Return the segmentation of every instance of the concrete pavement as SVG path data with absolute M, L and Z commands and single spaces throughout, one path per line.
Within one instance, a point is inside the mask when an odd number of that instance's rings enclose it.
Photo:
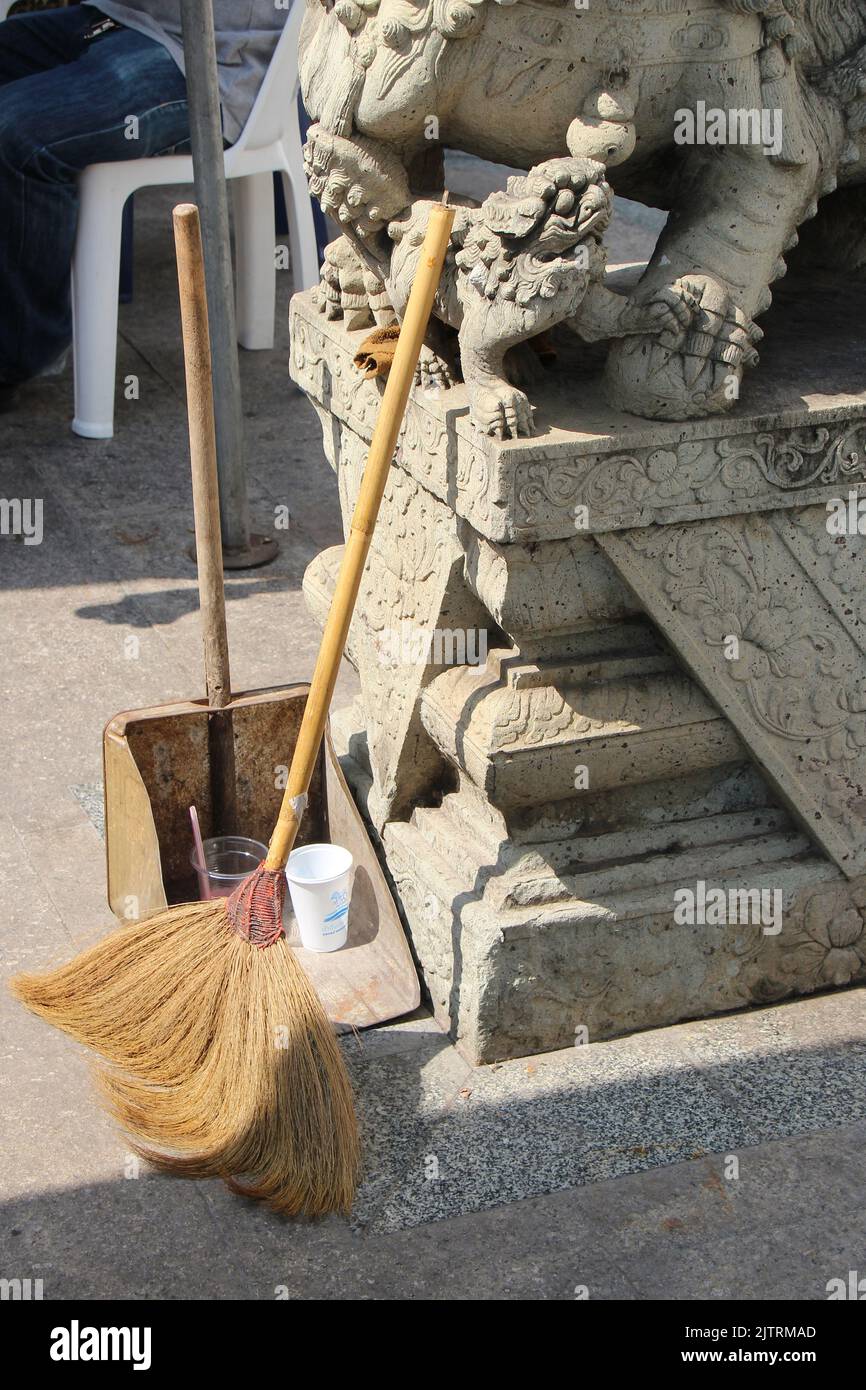
M 45 1298 L 224 1299 L 825 1299 L 828 1281 L 866 1268 L 866 1214 L 862 1198 L 866 1115 L 864 990 L 855 991 L 472 1070 L 426 1014 L 344 1042 L 357 1085 L 366 1146 L 366 1175 L 352 1222 L 286 1223 L 208 1183 L 182 1183 L 138 1168 L 94 1101 L 83 1053 L 2 995 L 0 1098 L 4 1139 L 0 1185 L 0 1278 L 43 1278 Z M 137 379 L 137 398 L 119 400 L 115 440 L 85 443 L 69 434 L 70 374 L 28 387 L 21 411 L 0 420 L 0 496 L 44 499 L 42 543 L 0 539 L 0 619 L 3 631 L 0 837 L 0 926 L 4 973 L 47 964 L 110 926 L 100 832 L 101 728 L 112 713 L 203 691 L 194 568 L 186 553 L 192 526 L 168 190 L 137 198 L 137 295 L 121 313 L 119 376 Z M 317 551 L 340 540 L 336 492 L 313 412 L 287 378 L 285 308 L 291 281 L 282 275 L 275 352 L 241 355 L 251 501 L 262 530 L 287 506 L 293 521 L 274 565 L 227 582 L 230 640 L 236 689 L 309 677 L 319 638 L 299 592 L 305 566 Z M 639 219 L 625 227 L 624 259 L 644 252 L 651 232 Z M 354 676 L 345 671 L 336 702 L 353 694 Z

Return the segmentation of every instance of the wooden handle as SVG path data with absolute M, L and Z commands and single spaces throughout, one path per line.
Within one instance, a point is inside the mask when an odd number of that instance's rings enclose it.
M 266 864 L 270 870 L 284 869 L 295 840 L 305 800 L 313 774 L 369 548 L 447 250 L 455 209 L 438 203 L 431 208 L 427 230 L 394 357 L 383 396 L 304 713 L 277 824 L 271 838 Z
M 173 217 L 178 272 L 185 367 L 196 546 L 208 701 L 211 708 L 221 708 L 229 702 L 231 690 L 225 611 L 210 342 L 204 266 L 198 209 L 194 204 L 181 204 L 174 208 Z
M 219 714 L 232 699 L 226 622 L 211 357 L 204 263 L 198 209 L 193 203 L 175 206 L 173 214 L 184 352 L 197 563 L 208 705 L 213 712 L 208 731 L 213 834 L 235 832 L 235 769 L 231 713 Z

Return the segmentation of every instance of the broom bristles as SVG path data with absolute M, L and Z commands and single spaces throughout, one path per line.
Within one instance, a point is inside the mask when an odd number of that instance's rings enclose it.
M 267 949 L 258 949 L 235 934 L 221 900 L 175 907 L 112 933 L 69 963 L 46 975 L 19 975 L 10 985 L 24 1005 L 100 1055 L 96 1078 L 105 1101 L 130 1138 L 134 1150 L 164 1171 L 194 1178 L 220 1177 L 235 1191 L 261 1200 L 282 1213 L 314 1215 L 350 1210 L 359 1171 L 359 1143 L 352 1092 L 341 1050 L 319 999 L 283 936 Z

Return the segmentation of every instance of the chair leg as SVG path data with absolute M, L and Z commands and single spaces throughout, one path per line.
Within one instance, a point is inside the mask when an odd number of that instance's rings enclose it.
M 294 292 L 315 288 L 320 281 L 320 266 L 315 226 L 309 192 L 305 175 L 301 182 L 294 179 L 290 173 L 284 173 L 283 178 L 288 218 Z
M 270 172 L 234 178 L 231 182 L 233 192 L 236 254 L 236 310 L 238 342 L 246 349 L 271 349 L 274 344 L 274 331 L 276 284 L 274 201 L 273 178 Z
M 86 172 L 82 177 L 80 209 L 72 271 L 73 345 L 75 409 L 72 430 L 84 438 L 112 438 L 114 430 L 114 409 L 118 319 L 118 297 L 121 248 L 121 222 L 125 196 L 111 196 L 96 183 L 89 182 Z
M 282 141 L 284 164 L 284 190 L 288 217 L 291 257 L 295 291 L 314 288 L 319 282 L 319 258 L 311 198 L 303 164 L 302 143 L 298 118 L 297 105 L 293 104 L 288 127 Z
M 119 302 L 123 304 L 132 303 L 134 296 L 134 223 L 135 201 L 134 195 L 130 195 L 125 204 L 122 219 L 121 253 L 119 295 Z

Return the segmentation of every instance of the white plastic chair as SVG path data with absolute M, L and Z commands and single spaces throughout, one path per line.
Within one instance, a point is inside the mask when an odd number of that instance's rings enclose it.
M 282 173 L 288 219 L 292 269 L 296 288 L 312 288 L 320 279 L 313 214 L 303 164 L 298 108 L 298 40 L 304 9 L 303 0 L 295 0 L 252 110 L 238 141 L 225 152 L 225 171 L 233 192 L 237 334 L 239 343 L 248 350 L 273 348 L 276 281 L 273 172 Z M 122 211 L 128 197 L 141 187 L 194 181 L 191 155 L 169 155 L 87 166 L 80 178 L 80 211 L 73 262 L 72 290 L 75 403 L 72 431 L 85 438 L 113 437 Z

